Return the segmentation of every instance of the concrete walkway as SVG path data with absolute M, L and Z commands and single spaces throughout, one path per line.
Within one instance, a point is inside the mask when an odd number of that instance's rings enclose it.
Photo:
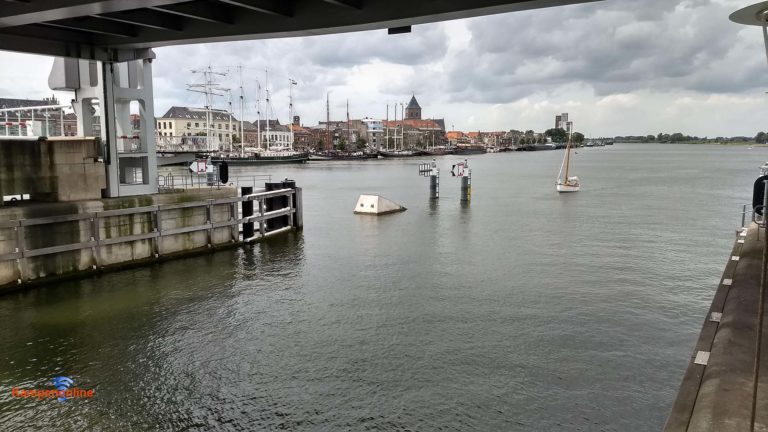
M 694 431 L 768 431 L 768 327 L 768 318 L 763 323 L 762 341 L 758 342 L 760 284 L 764 235 L 762 229 L 758 238 L 758 227 L 754 224 L 738 236 L 700 335 L 666 425 L 665 430 L 671 432 Z M 755 364 L 760 366 L 756 384 Z

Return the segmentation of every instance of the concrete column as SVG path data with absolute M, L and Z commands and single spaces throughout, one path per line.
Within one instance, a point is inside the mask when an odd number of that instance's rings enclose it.
M 110 197 L 157 193 L 157 169 L 152 80 L 151 58 L 119 63 L 104 63 L 92 61 L 56 58 L 49 79 L 49 86 L 54 90 L 74 90 L 76 97 L 72 104 L 78 118 L 78 134 L 85 136 L 96 136 L 93 126 L 95 115 L 92 105 L 98 100 L 100 119 L 100 135 L 103 145 L 107 179 L 106 195 Z M 139 138 L 140 148 L 132 148 L 128 144 L 125 149 L 132 152 L 118 152 L 117 136 L 129 136 L 133 134 L 130 118 L 131 101 L 138 103 L 141 128 Z

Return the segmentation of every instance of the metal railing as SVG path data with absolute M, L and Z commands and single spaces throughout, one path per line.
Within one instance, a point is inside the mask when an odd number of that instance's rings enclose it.
M 7 108 L 0 109 L 0 137 L 27 137 L 52 136 L 64 136 L 65 132 L 64 109 L 70 110 L 72 105 L 43 105 L 38 106 Z
M 18 284 L 30 279 L 27 258 L 91 249 L 92 253 L 92 269 L 103 268 L 102 247 L 143 240 L 151 240 L 153 256 L 158 258 L 164 255 L 161 239 L 174 235 L 197 232 L 207 232 L 207 247 L 214 247 L 213 230 L 220 228 L 230 228 L 230 243 L 245 242 L 252 242 L 268 236 L 287 231 L 294 227 L 296 209 L 293 203 L 294 189 L 282 189 L 274 191 L 255 193 L 243 196 L 174 204 L 158 205 L 29 219 L 0 221 L 0 230 L 12 230 L 15 234 L 15 246 L 13 252 L 0 254 L 0 263 L 15 260 L 17 265 Z M 28 249 L 27 244 L 26 228 L 34 226 L 47 226 L 66 222 L 88 223 L 87 241 Z M 148 214 L 148 231 L 106 238 L 102 238 L 101 231 L 109 235 L 112 224 L 105 222 L 110 218 Z M 194 208 L 205 208 L 205 221 L 202 225 L 176 227 L 167 229 L 163 227 L 163 213 L 168 211 Z M 290 219 L 288 226 L 271 231 L 266 231 L 266 222 L 271 219 L 286 216 Z M 242 217 L 237 204 L 255 200 L 259 204 L 253 207 L 258 209 L 253 215 Z M 268 211 L 265 204 L 267 199 L 286 196 L 287 207 Z M 254 237 L 240 239 L 240 224 L 258 224 L 259 228 Z M 228 205 L 229 212 L 227 220 L 214 221 L 214 206 Z
M 220 184 L 218 174 L 215 170 L 213 173 L 201 174 L 190 173 L 185 175 L 171 173 L 158 175 L 158 190 L 161 192 L 170 192 L 189 189 L 220 188 L 221 186 L 230 187 L 251 187 L 255 189 L 257 185 L 272 181 L 272 175 L 255 175 L 231 176 L 227 184 Z
M 209 140 L 207 136 L 164 136 L 158 135 L 155 137 L 156 145 L 156 151 L 160 153 L 206 153 L 218 151 L 221 146 L 217 137 L 213 137 Z
M 136 136 L 123 136 L 121 137 L 117 137 L 117 149 L 118 153 L 138 153 L 146 151 L 143 146 L 140 137 Z
M 741 228 L 745 228 L 747 225 L 747 221 L 756 223 L 759 225 L 764 227 L 766 222 L 765 214 L 762 215 L 758 213 L 758 211 L 764 213 L 766 212 L 762 212 L 763 206 L 759 205 L 753 208 L 752 208 L 751 204 L 744 204 L 742 209 L 741 216 Z

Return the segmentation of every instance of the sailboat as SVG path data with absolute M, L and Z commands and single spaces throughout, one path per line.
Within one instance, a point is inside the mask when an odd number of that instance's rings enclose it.
M 579 178 L 575 176 L 570 176 L 570 157 L 572 142 L 572 132 L 570 133 L 563 160 L 557 180 L 557 192 L 562 193 L 578 192 L 581 186 Z

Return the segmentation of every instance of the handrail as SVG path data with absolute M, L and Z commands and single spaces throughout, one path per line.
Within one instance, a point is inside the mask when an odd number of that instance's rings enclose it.
M 749 204 L 744 204 L 742 208 L 741 215 L 741 228 L 746 228 L 747 214 L 751 214 L 749 220 L 761 226 L 765 226 L 766 220 L 766 215 L 764 214 L 761 216 L 758 212 L 758 210 L 762 210 L 764 206 L 760 205 L 751 208 L 751 203 Z
M 225 186 L 230 186 L 239 188 L 243 186 L 249 186 L 255 188 L 257 184 L 272 181 L 272 174 L 243 175 L 231 176 L 226 184 L 220 184 L 218 176 L 210 179 L 208 175 L 190 173 L 186 175 L 179 175 L 171 172 L 166 174 L 158 174 L 157 181 L 160 192 L 172 191 L 182 189 L 201 189 L 205 187 L 210 188 Z

